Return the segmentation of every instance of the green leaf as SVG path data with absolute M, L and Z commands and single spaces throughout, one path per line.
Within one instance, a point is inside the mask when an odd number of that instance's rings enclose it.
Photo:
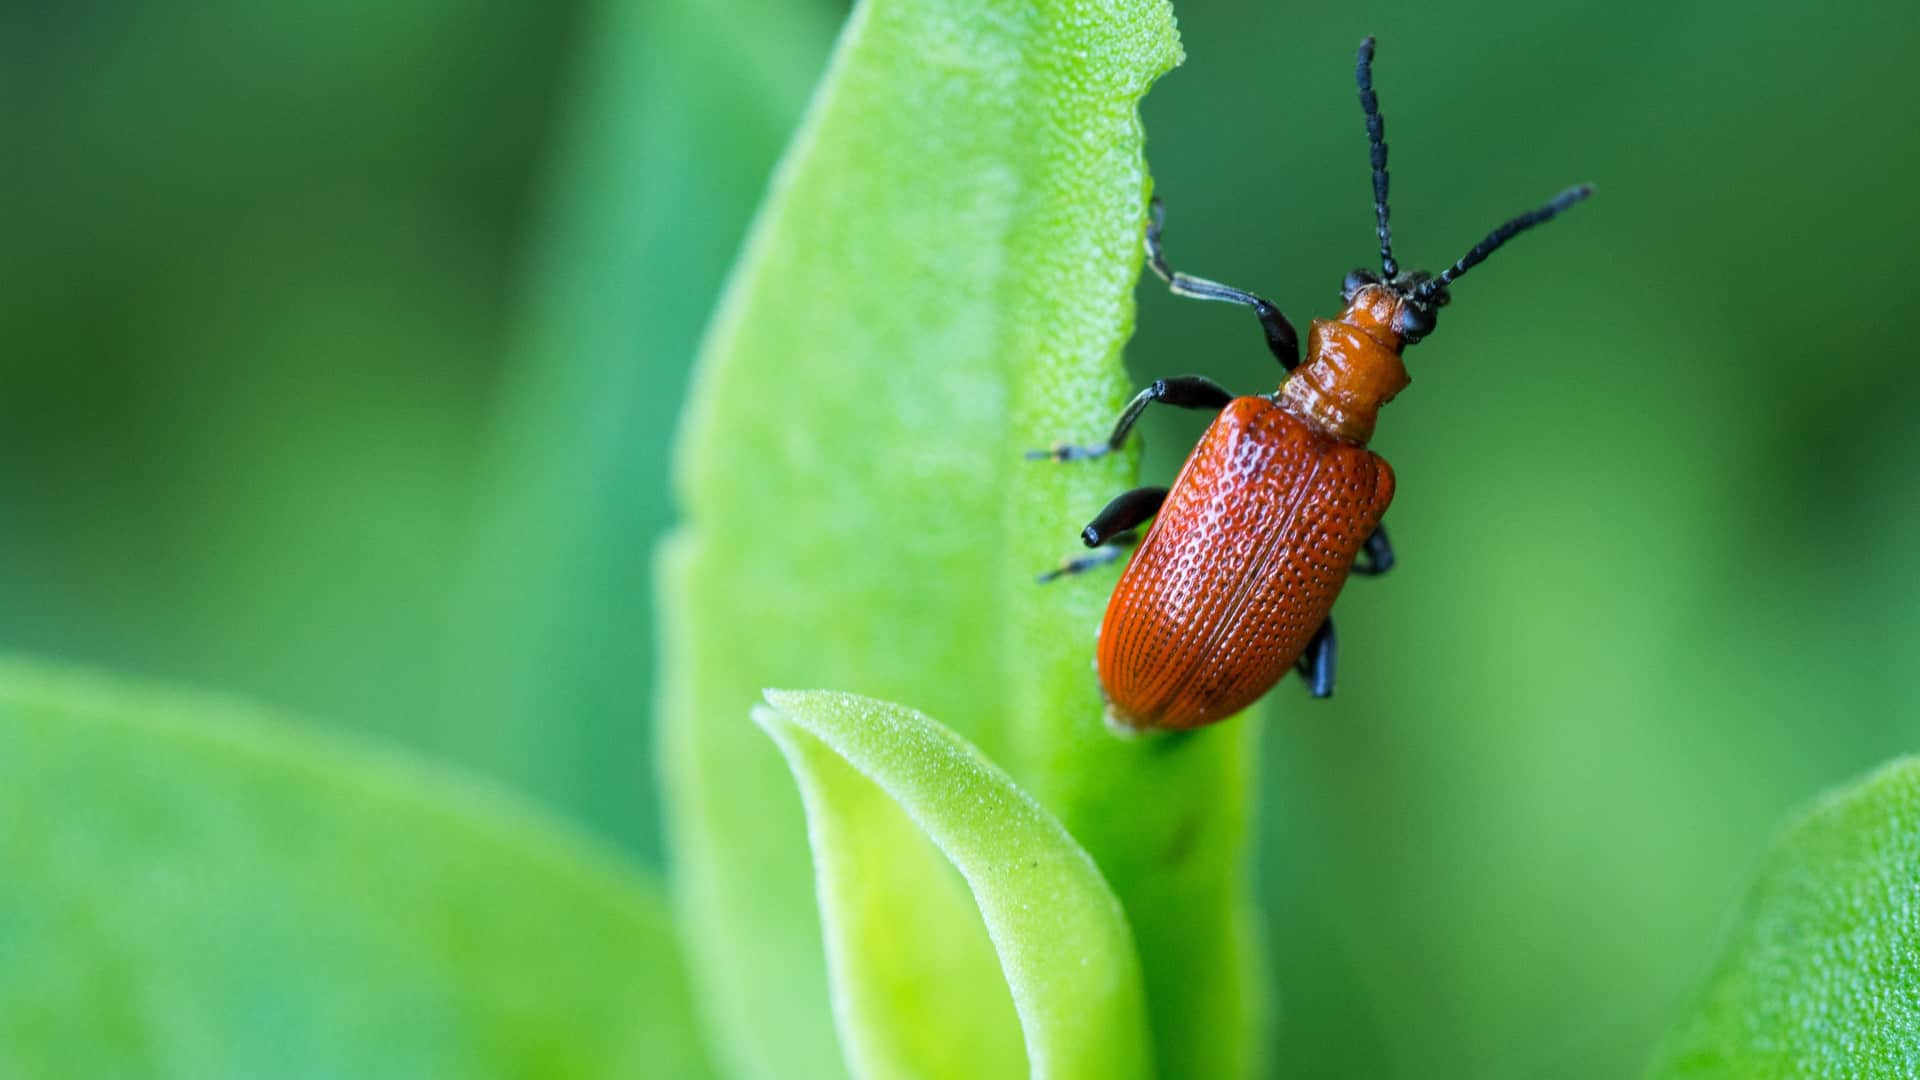
M 856 1075 L 973 1078 L 1030 1074 L 1035 1077 L 1126 1078 L 1151 1073 L 1141 978 L 1124 914 L 1090 857 L 1054 819 L 972 746 L 933 720 L 899 706 L 843 694 L 772 692 L 754 717 L 786 754 L 806 803 L 841 1037 Z M 976 902 L 987 933 L 967 914 Z M 1009 988 L 1018 1023 L 1007 1009 Z M 956 883 L 946 860 L 966 881 Z
M 677 895 L 708 1017 L 741 1076 L 838 1075 L 802 812 L 777 755 L 741 721 L 769 685 L 835 686 L 925 709 L 981 749 L 1066 826 L 1092 855 L 1129 914 L 1147 981 L 1153 1039 L 1162 1072 L 1225 1077 L 1257 1072 L 1263 995 L 1245 872 L 1253 728 L 1236 722 L 1183 737 L 1123 741 L 1105 730 L 1091 658 L 1111 573 L 1036 587 L 1032 577 L 1077 547 L 1077 531 L 1111 496 L 1133 485 L 1130 461 L 1028 462 L 1023 450 L 1104 434 L 1130 391 L 1118 355 L 1130 330 L 1147 196 L 1137 101 L 1180 54 L 1165 0 L 872 0 L 857 7 L 807 119 L 791 146 L 706 343 L 679 449 L 675 487 L 689 523 L 662 555 L 662 760 Z
M 636 707 L 651 687 L 651 579 L 643 552 L 671 522 L 664 475 L 674 419 L 712 295 L 824 59 L 840 14 L 822 0 L 757 3 L 747 0 L 591 0 L 577 29 L 555 159 L 547 175 L 513 332 L 461 567 L 454 649 L 443 694 L 471 756 L 613 835 L 657 849 L 654 794 L 636 763 L 647 758 L 652 735 Z
M 12 1076 L 358 1076 L 705 1075 L 672 931 L 653 886 L 505 797 L 397 758 L 298 733 L 231 704 L 177 697 L 6 660 L 0 663 L 0 1039 L 0 1074 Z
M 1745 901 L 1694 1017 L 1676 1031 L 1660 1054 L 1653 1075 L 1757 1078 L 1811 1076 L 1911 1076 L 1920 1071 L 1920 758 L 1905 758 L 1822 800 L 1776 843 Z

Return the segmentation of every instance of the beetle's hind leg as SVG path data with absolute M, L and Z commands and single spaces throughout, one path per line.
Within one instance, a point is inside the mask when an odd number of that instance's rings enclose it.
M 1318 699 L 1330 698 L 1333 694 L 1337 661 L 1337 640 L 1332 619 L 1330 615 L 1315 633 L 1296 663 L 1312 697 Z
M 1354 574 L 1371 577 L 1384 574 L 1396 565 L 1396 558 L 1384 526 L 1380 525 L 1370 534 L 1352 568 Z
M 1183 376 L 1157 380 L 1134 397 L 1122 413 L 1106 442 L 1095 446 L 1058 445 L 1048 450 L 1028 451 L 1026 457 L 1031 460 L 1050 459 L 1060 461 L 1080 460 L 1100 457 L 1119 449 L 1142 414 L 1152 404 L 1163 403 L 1189 409 L 1220 411 L 1233 400 L 1233 394 L 1212 381 L 1200 376 Z
M 1095 550 L 1089 554 L 1065 560 L 1060 566 L 1038 576 L 1038 582 L 1044 584 L 1061 577 L 1081 573 L 1116 560 L 1139 540 L 1138 526 L 1149 520 L 1158 512 L 1169 491 L 1162 487 L 1142 487 L 1117 496 L 1082 530 L 1081 537 L 1086 546 Z
M 1301 361 L 1297 334 L 1292 325 L 1273 303 L 1260 296 L 1220 283 L 1171 270 L 1165 259 L 1161 237 L 1165 214 L 1163 201 L 1157 195 L 1152 198 L 1150 218 L 1145 237 L 1147 263 L 1154 273 L 1165 281 L 1174 294 L 1189 298 L 1229 302 L 1251 307 L 1261 323 L 1269 350 L 1287 371 L 1291 372 Z

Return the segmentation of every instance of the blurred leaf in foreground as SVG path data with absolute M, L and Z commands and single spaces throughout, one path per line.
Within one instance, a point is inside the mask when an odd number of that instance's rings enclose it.
M 1892 763 L 1861 782 L 1826 797 L 1778 840 L 1745 902 L 1694 1018 L 1678 1030 L 1660 1054 L 1655 1077 L 1913 1076 L 1920 1073 L 1920 757 Z
M 16 662 L 0 663 L 0 1008 L 0 1074 L 12 1076 L 473 1076 L 705 1074 L 671 927 L 652 887 L 510 801 L 407 762 L 281 728 L 230 704 L 162 695 Z
M 1036 1077 L 1136 1078 L 1151 1073 L 1140 972 L 1124 913 L 1088 855 L 1056 821 L 972 746 L 929 718 L 897 706 L 843 694 L 772 692 L 754 717 L 786 754 L 806 803 L 841 1036 L 856 1076 L 972 1077 L 1029 1075 Z M 1019 1021 L 1007 1010 L 1009 988 Z
M 662 557 L 662 764 L 677 894 L 700 996 L 728 1064 L 744 1077 L 840 1075 L 802 811 L 777 753 L 744 720 L 767 685 L 830 686 L 926 710 L 1001 766 L 1088 850 L 1128 913 L 1146 982 L 1153 1043 L 1162 1072 L 1228 1077 L 1257 1071 L 1261 986 L 1245 868 L 1252 727 L 1233 723 L 1178 739 L 1119 740 L 1105 730 L 1090 657 L 1111 577 L 1097 574 L 1039 589 L 1032 578 L 1074 548 L 1079 527 L 1130 481 L 1131 463 L 1117 458 L 1068 466 L 1023 460 L 1023 451 L 1106 432 L 1129 391 L 1118 357 L 1130 329 L 1148 194 L 1137 102 L 1180 51 L 1165 1 L 871 0 L 856 7 L 806 121 L 792 142 L 706 343 L 676 460 L 676 491 L 688 525 Z

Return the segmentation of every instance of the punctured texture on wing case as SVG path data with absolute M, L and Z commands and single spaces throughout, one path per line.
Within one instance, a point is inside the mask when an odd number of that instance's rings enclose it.
M 1394 477 L 1388 463 L 1364 447 L 1314 430 L 1265 396 L 1237 397 L 1216 419 L 1182 469 L 1147 536 L 1121 576 L 1103 620 L 1098 651 L 1099 672 L 1113 722 L 1136 728 L 1185 729 L 1223 719 L 1250 705 L 1287 674 L 1327 615 L 1364 543 L 1379 523 L 1394 493 Z

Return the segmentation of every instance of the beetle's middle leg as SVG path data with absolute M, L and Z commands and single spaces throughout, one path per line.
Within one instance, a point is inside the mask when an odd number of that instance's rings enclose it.
M 1061 577 L 1080 573 L 1116 560 L 1138 541 L 1138 527 L 1157 514 L 1169 491 L 1163 487 L 1142 487 L 1117 496 L 1082 530 L 1081 537 L 1086 546 L 1095 550 L 1090 554 L 1068 559 L 1055 569 L 1039 575 L 1038 581 L 1043 584 Z
M 1232 394 L 1212 381 L 1200 376 L 1183 376 L 1157 380 L 1134 397 L 1122 413 L 1106 442 L 1095 446 L 1057 445 L 1049 450 L 1028 451 L 1026 457 L 1033 460 L 1049 459 L 1063 461 L 1097 458 L 1119 449 L 1144 411 L 1153 403 L 1163 403 L 1190 409 L 1219 411 L 1233 400 Z
M 1157 514 L 1169 492 L 1166 487 L 1141 487 L 1122 494 L 1109 502 L 1082 531 L 1081 537 L 1086 546 L 1093 548 L 1111 543 L 1115 538 L 1134 530 Z
M 1113 537 L 1108 543 L 1099 546 L 1091 553 L 1066 559 L 1057 567 L 1036 576 L 1036 583 L 1046 584 L 1063 577 L 1076 575 L 1110 563 L 1123 556 L 1139 538 L 1137 533 L 1129 531 Z
M 1337 641 L 1332 617 L 1328 616 L 1315 633 L 1296 663 L 1313 698 L 1320 699 L 1330 698 L 1333 694 L 1337 659 Z
M 1255 294 L 1220 283 L 1171 270 L 1165 259 L 1161 238 L 1165 212 L 1162 200 L 1156 195 L 1152 199 L 1149 223 L 1145 235 L 1146 261 L 1154 273 L 1165 281 L 1174 294 L 1189 298 L 1229 302 L 1251 307 L 1260 321 L 1270 351 L 1289 373 L 1301 362 L 1297 333 L 1291 324 L 1272 302 Z

